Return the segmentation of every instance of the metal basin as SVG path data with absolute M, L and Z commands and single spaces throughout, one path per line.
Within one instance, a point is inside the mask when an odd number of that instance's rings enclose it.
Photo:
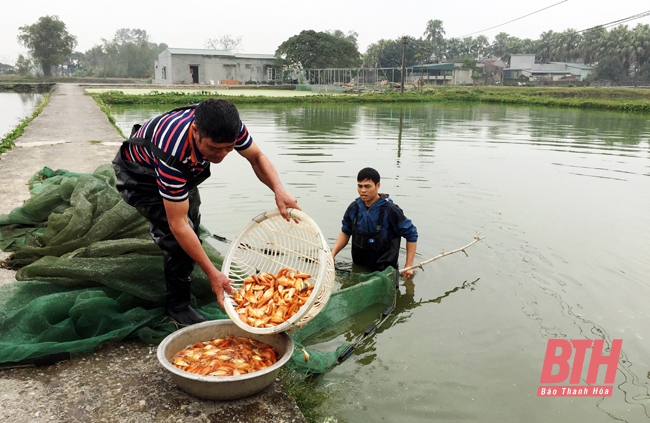
M 225 400 L 241 398 L 254 394 L 258 392 L 271 384 L 282 366 L 290 359 L 293 352 L 293 343 L 291 339 L 286 333 L 272 334 L 251 334 L 238 327 L 230 320 L 216 320 L 193 325 L 177 331 L 166 337 L 158 347 L 157 356 L 163 367 L 171 373 L 173 379 L 181 389 L 190 394 L 200 398 L 216 400 Z M 216 338 L 225 337 L 229 335 L 251 337 L 256 340 L 270 345 L 279 353 L 280 357 L 276 363 L 266 368 L 256 372 L 235 376 L 204 376 L 184 371 L 174 366 L 171 362 L 175 354 L 196 342 L 208 341 Z

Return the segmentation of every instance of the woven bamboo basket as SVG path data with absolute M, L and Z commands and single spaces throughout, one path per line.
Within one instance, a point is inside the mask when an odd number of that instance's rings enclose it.
M 261 272 L 276 274 L 283 268 L 287 268 L 294 272 L 302 272 L 312 276 L 307 282 L 314 287 L 306 303 L 291 317 L 283 323 L 270 327 L 253 327 L 242 321 L 235 309 L 236 303 L 228 294 L 224 303 L 226 313 L 237 326 L 251 333 L 258 334 L 266 334 L 283 332 L 303 325 L 313 318 L 325 307 L 333 288 L 335 275 L 334 263 L 327 243 L 320 229 L 312 219 L 303 212 L 295 209 L 289 209 L 290 221 L 285 220 L 277 208 L 263 213 L 252 219 L 249 225 L 244 228 L 232 243 L 224 258 L 222 272 L 233 281 L 233 289 L 241 289 L 245 279 Z

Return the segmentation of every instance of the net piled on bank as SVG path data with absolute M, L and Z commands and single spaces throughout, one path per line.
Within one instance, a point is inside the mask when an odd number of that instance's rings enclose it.
M 157 344 L 178 327 L 164 314 L 165 288 L 162 254 L 149 235 L 149 224 L 135 209 L 125 203 L 115 188 L 115 176 L 111 165 L 102 165 L 90 175 L 45 168 L 29 180 L 31 198 L 8 214 L 0 217 L 0 249 L 13 253 L 4 265 L 17 269 L 16 281 L 0 287 L 0 363 L 20 362 L 61 352 L 86 353 L 103 341 L 138 338 L 147 343 Z M 336 324 L 374 304 L 387 304 L 392 301 L 394 289 L 387 272 L 362 276 L 359 283 L 349 288 L 332 293 L 325 307 L 306 324 L 289 332 L 297 347 L 289 365 L 299 371 L 321 373 L 335 364 L 339 353 L 347 344 L 337 347 L 336 351 L 322 352 L 308 348 L 310 361 L 305 360 L 302 342 L 310 336 Z M 217 304 L 208 279 L 197 265 L 192 275 L 192 305 L 209 320 L 229 318 Z M 203 247 L 215 265 L 220 269 L 224 258 L 205 240 Z M 201 237 L 204 241 L 210 234 L 202 227 Z

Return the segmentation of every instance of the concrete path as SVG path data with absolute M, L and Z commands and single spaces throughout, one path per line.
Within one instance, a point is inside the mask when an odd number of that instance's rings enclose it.
M 293 400 L 284 393 L 281 383 L 277 380 L 260 393 L 244 399 L 224 402 L 203 400 L 190 396 L 176 387 L 169 374 L 157 361 L 155 346 L 146 345 L 139 341 L 106 342 L 89 354 L 73 356 L 71 360 L 50 366 L 0 370 L 0 420 L 14 423 L 31 422 L 191 422 L 302 423 L 307 422 Z M 83 88 L 75 84 L 57 84 L 48 105 L 36 119 L 29 124 L 13 149 L 0 155 L 0 214 L 6 214 L 29 198 L 28 179 L 44 167 L 89 173 L 112 160 L 122 139 L 91 97 L 85 96 Z M 0 285 L 15 282 L 15 272 L 0 268 Z
M 25 182 L 38 171 L 47 166 L 54 170 L 63 169 L 79 172 L 91 173 L 101 164 L 109 163 L 113 159 L 118 146 L 123 140 L 91 97 L 84 95 L 84 89 L 76 84 L 57 84 L 48 104 L 38 117 L 26 127 L 22 136 L 15 141 L 15 147 L 0 155 L 0 179 L 4 182 L 0 187 L 0 214 L 6 214 L 29 198 L 29 190 Z M 16 183 L 7 184 L 3 181 L 15 181 Z

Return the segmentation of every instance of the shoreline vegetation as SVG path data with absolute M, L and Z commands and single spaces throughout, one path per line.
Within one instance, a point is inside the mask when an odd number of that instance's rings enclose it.
M 356 104 L 401 103 L 458 102 L 488 103 L 514 105 L 593 109 L 630 112 L 650 113 L 650 89 L 642 88 L 569 87 L 563 88 L 539 87 L 496 87 L 454 86 L 449 87 L 425 88 L 422 94 L 410 90 L 402 94 L 395 92 L 352 94 L 319 95 L 287 97 L 249 96 L 237 95 L 234 89 L 232 95 L 226 95 L 221 92 L 217 95 L 238 104 Z M 95 99 L 102 106 L 123 105 L 170 104 L 191 104 L 215 96 L 215 91 L 176 91 L 168 92 L 148 91 L 141 94 L 125 94 L 117 89 L 103 92 L 87 94 Z
M 0 154 L 1 154 L 15 146 L 15 140 L 23 134 L 25 127 L 41 113 L 50 100 L 51 94 L 48 92 L 43 95 L 43 98 L 34 110 L 34 111 L 31 115 L 20 120 L 20 123 L 12 130 L 4 135 L 0 140 Z

